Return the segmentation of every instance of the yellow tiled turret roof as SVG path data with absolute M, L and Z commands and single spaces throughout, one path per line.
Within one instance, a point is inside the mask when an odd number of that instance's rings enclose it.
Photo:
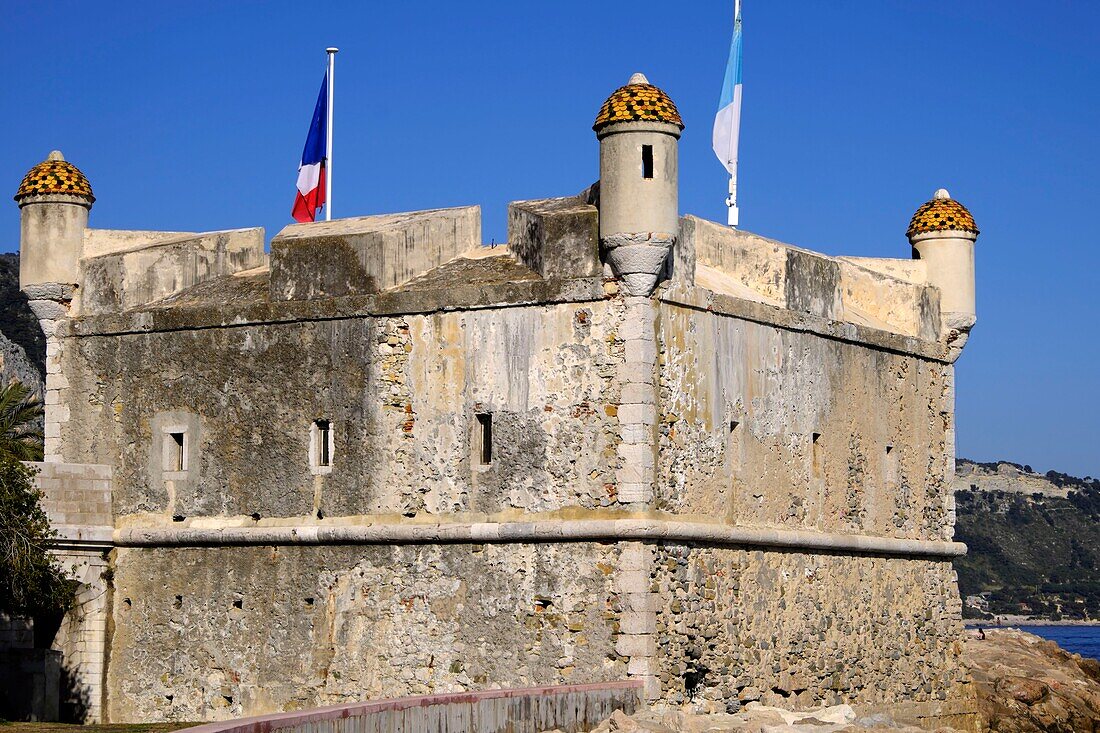
M 14 197 L 17 202 L 25 197 L 46 194 L 65 194 L 84 198 L 90 202 L 95 201 L 89 181 L 77 167 L 65 160 L 59 151 L 52 151 L 47 159 L 30 169 L 24 177 Z
M 951 197 L 945 189 L 939 189 L 931 200 L 921 205 L 913 216 L 907 232 L 907 237 L 938 231 L 961 231 L 978 235 L 979 231 L 973 217 L 966 207 Z
M 611 94 L 601 108 L 593 126 L 594 130 L 598 131 L 606 125 L 620 122 L 645 121 L 668 123 L 676 125 L 682 130 L 684 125 L 676 106 L 668 95 L 659 88 L 653 85 L 641 74 L 634 74 L 627 85 L 621 87 Z

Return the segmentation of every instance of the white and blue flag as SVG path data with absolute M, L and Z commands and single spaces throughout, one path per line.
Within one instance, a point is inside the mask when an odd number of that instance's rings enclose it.
M 736 176 L 742 93 L 742 25 L 740 9 L 740 1 L 736 5 L 733 37 L 722 89 L 719 107 L 713 127 L 713 150 L 731 176 Z

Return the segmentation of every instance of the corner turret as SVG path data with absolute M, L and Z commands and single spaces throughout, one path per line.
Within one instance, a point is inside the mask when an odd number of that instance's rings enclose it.
M 55 150 L 42 162 L 32 168 L 24 177 L 14 198 L 21 210 L 20 265 L 20 287 L 54 284 L 73 286 L 79 282 L 79 264 L 82 253 L 84 232 L 87 227 L 89 211 L 95 200 L 88 180 L 78 168 L 65 160 L 61 152 Z
M 644 75 L 636 73 L 604 102 L 593 127 L 600 143 L 599 234 L 602 250 L 615 275 L 622 280 L 625 294 L 646 296 L 652 292 L 678 233 L 678 140 L 684 125 L 673 102 L 662 90 L 650 84 Z
M 912 257 L 925 263 L 927 283 L 940 289 L 942 325 L 945 330 L 968 331 L 976 323 L 974 247 L 979 231 L 971 214 L 961 203 L 951 198 L 947 190 L 938 189 L 931 200 L 920 206 L 912 218 L 907 233 L 912 249 Z

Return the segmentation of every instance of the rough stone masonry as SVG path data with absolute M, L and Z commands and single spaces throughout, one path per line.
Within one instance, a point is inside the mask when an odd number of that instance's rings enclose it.
M 508 246 L 484 247 L 477 206 L 289 225 L 264 249 L 263 231 L 133 232 L 87 228 L 92 187 L 58 152 L 28 174 L 16 198 L 23 212 L 22 279 L 48 336 L 46 454 L 67 493 L 50 497 L 73 552 L 97 559 L 88 602 L 71 612 L 61 644 L 80 663 L 91 717 L 113 721 L 208 720 L 406 694 L 640 678 L 654 706 L 696 703 L 727 711 L 749 701 L 798 707 L 889 702 L 911 705 L 931 721 L 967 712 L 959 660 L 960 606 L 950 559 L 966 549 L 953 541 L 953 367 L 973 323 L 973 219 L 943 191 L 919 209 L 908 232 L 912 260 L 829 257 L 678 213 L 676 151 L 683 124 L 668 96 L 639 75 L 611 95 L 596 121 L 601 179 L 578 196 L 511 204 Z M 106 483 L 110 511 L 81 512 L 80 496 L 101 497 Z

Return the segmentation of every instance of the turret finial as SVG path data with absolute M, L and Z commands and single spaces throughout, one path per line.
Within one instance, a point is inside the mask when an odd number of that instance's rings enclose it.
M 637 84 L 648 84 L 650 83 L 647 78 L 644 74 L 640 72 L 636 72 L 629 78 L 628 84 L 632 85 Z
M 59 150 L 53 150 L 47 155 L 47 160 L 52 161 L 64 161 L 65 159 L 61 151 Z
M 941 188 L 936 190 L 933 196 L 933 200 L 946 200 L 951 198 L 949 193 L 945 188 Z

